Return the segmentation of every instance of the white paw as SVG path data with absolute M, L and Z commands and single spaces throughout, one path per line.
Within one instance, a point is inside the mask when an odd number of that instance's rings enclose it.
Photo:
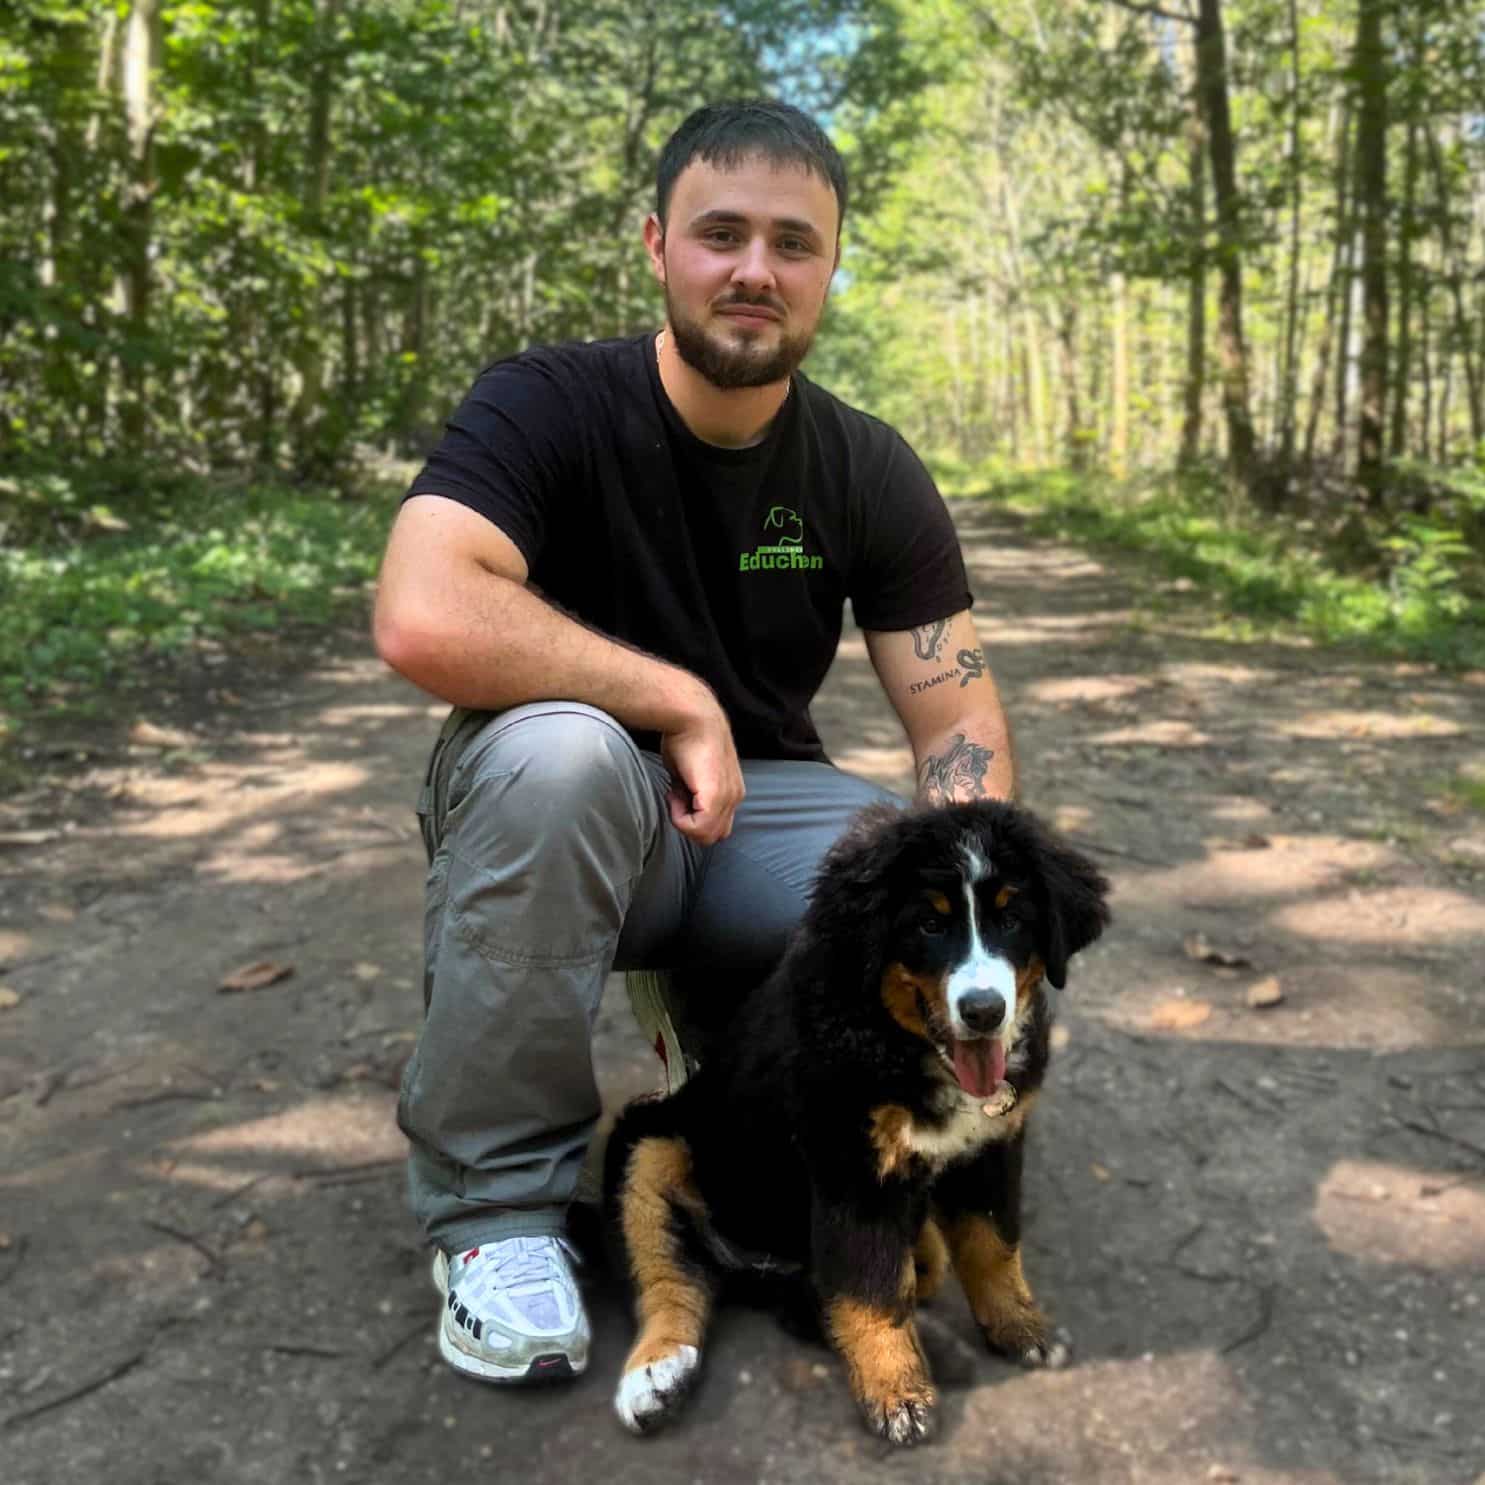
M 1029 1368 L 1062 1369 L 1071 1362 L 1072 1352 L 1070 1342 L 1065 1333 L 1059 1331 L 1057 1337 L 1046 1342 L 1026 1348 L 1021 1355 L 1022 1364 Z
M 624 1426 L 632 1432 L 642 1434 L 659 1426 L 682 1398 L 699 1365 L 700 1350 L 693 1346 L 679 1346 L 675 1352 L 655 1362 L 633 1369 L 622 1377 L 614 1399 L 615 1410 Z

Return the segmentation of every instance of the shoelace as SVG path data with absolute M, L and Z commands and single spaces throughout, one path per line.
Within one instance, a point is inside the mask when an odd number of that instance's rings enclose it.
M 497 1286 L 508 1289 L 528 1283 L 550 1282 L 557 1277 L 553 1272 L 554 1257 L 546 1243 L 538 1239 L 518 1239 L 502 1244 L 502 1250 L 495 1263 L 493 1280 Z

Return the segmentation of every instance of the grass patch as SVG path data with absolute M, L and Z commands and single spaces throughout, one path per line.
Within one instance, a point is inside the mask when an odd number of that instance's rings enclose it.
M 1302 634 L 1323 643 L 1353 645 L 1377 654 L 1423 660 L 1450 668 L 1485 666 L 1485 558 L 1460 528 L 1444 524 L 1455 514 L 1379 516 L 1363 527 L 1353 513 L 1341 521 L 1262 514 L 1232 501 L 1215 479 L 1163 477 L 1117 482 L 1097 474 L 1054 471 L 983 478 L 972 490 L 1024 514 L 1037 532 L 1146 555 L 1173 579 L 1182 579 L 1225 611 L 1225 633 L 1237 638 Z M 969 478 L 947 480 L 949 493 L 971 493 Z M 1474 511 L 1466 509 L 1459 526 L 1470 527 Z
M 25 725 L 48 717 L 97 714 L 139 662 L 232 643 L 235 638 L 325 624 L 364 606 L 397 500 L 389 489 L 348 501 L 329 492 L 262 484 L 232 486 L 178 478 L 102 505 L 77 492 L 82 481 L 63 481 L 73 500 L 45 499 L 46 519 L 37 519 L 37 482 L 0 491 L 0 518 L 25 538 L 0 550 L 0 743 L 14 742 Z
M 1485 814 L 1485 773 L 1462 771 L 1456 773 L 1445 789 L 1445 798 L 1456 806 Z

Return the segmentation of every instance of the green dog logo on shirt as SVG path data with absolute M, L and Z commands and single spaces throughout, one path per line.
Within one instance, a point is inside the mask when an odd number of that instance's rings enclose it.
M 777 533 L 772 544 L 759 545 L 752 553 L 742 552 L 739 558 L 739 572 L 766 570 L 816 570 L 823 567 L 823 557 L 803 553 L 804 528 L 802 519 L 795 511 L 777 504 L 770 509 L 764 521 L 765 533 Z

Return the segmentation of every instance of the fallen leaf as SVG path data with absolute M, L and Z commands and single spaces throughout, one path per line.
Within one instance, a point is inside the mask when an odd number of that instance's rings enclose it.
M 1251 985 L 1246 993 L 1246 1004 L 1254 1009 L 1270 1007 L 1281 1003 L 1284 997 L 1281 985 L 1277 977 L 1270 976 Z
M 5 1231 L 0 1231 L 0 1251 L 7 1251 L 11 1248 L 13 1240 L 9 1232 Z
M 1173 999 L 1164 1002 L 1155 1008 L 1149 1023 L 1152 1028 L 1164 1030 L 1180 1030 L 1191 1029 L 1207 1020 L 1212 1008 L 1208 1002 L 1192 999 Z
M 1092 1175 L 1101 1182 L 1108 1182 L 1111 1178 L 1111 1173 L 1109 1169 L 1101 1164 L 1096 1162 L 1091 1162 L 1089 1168 Z
M 6 1010 L 13 1009 L 21 1003 L 21 996 L 13 988 L 0 986 L 0 1010 Z
M 1229 968 L 1239 968 L 1252 967 L 1249 959 L 1233 952 L 1213 947 L 1202 932 L 1195 932 L 1187 935 L 1183 941 L 1183 947 L 1187 956 L 1196 961 Z
M 129 734 L 130 741 L 137 745 L 153 747 L 177 747 L 185 745 L 190 741 L 188 735 L 177 730 L 162 728 L 146 720 L 140 720 L 132 727 Z
M 269 961 L 256 961 L 241 967 L 225 977 L 218 987 L 219 992 L 249 991 L 265 987 L 291 976 L 294 972 L 293 967 Z

